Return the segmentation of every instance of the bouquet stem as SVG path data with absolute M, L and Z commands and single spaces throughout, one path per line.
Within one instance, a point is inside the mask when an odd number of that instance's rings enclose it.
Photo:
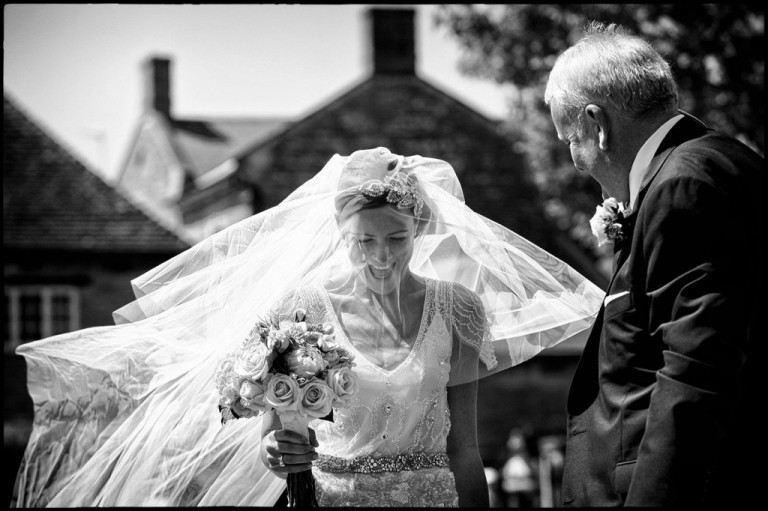
M 316 490 L 315 479 L 310 469 L 299 473 L 291 473 L 287 474 L 287 479 L 288 507 L 319 507 L 316 497 Z M 282 425 L 282 429 L 296 432 L 309 439 L 308 426 L 311 419 L 304 417 L 297 413 L 293 412 L 278 412 L 279 417 Z

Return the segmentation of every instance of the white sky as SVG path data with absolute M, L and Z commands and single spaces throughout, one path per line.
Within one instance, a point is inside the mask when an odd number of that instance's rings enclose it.
M 314 110 L 367 75 L 366 51 L 368 34 L 363 16 L 369 5 L 96 5 L 74 4 L 62 5 L 18 4 L 4 6 L 4 90 L 21 108 L 83 162 L 110 178 L 118 169 L 140 114 L 144 95 L 140 64 L 151 54 L 171 57 L 172 114 L 181 118 L 200 116 L 278 116 L 299 117 Z M 444 29 L 435 29 L 433 19 L 434 5 L 415 5 L 417 25 L 417 74 L 490 118 L 503 118 L 506 113 L 505 89 L 490 82 L 461 76 L 456 68 L 462 50 Z

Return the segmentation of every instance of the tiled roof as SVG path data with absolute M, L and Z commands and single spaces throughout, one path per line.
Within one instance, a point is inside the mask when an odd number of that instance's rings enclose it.
M 182 162 L 193 178 L 199 177 L 248 147 L 254 146 L 280 132 L 291 124 L 289 120 L 276 118 L 263 118 L 259 119 L 247 118 L 240 119 L 228 118 L 213 118 L 201 120 L 188 120 L 172 119 L 170 123 L 172 140 Z
M 16 107 L 4 94 L 3 117 L 3 248 L 78 250 L 119 253 L 177 253 L 189 247 L 175 235 L 159 225 L 86 167 Z

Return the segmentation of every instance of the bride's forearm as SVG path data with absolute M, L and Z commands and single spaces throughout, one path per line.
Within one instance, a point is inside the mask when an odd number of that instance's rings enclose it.
M 489 507 L 489 497 L 485 475 L 481 459 L 476 450 L 457 453 L 448 453 L 451 469 L 454 475 L 457 493 L 459 498 L 459 507 Z
M 476 405 L 477 381 L 448 388 L 448 401 L 452 425 L 447 440 L 447 451 L 450 467 L 454 475 L 460 507 L 489 507 L 489 496 L 482 462 L 477 446 L 476 421 Z

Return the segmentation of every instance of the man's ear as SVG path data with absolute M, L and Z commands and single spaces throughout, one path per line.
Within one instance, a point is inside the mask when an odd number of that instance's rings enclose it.
M 610 128 L 607 116 L 605 110 L 599 106 L 594 104 L 589 104 L 584 108 L 585 118 L 585 122 L 590 133 L 594 134 L 597 138 L 599 148 L 604 151 L 608 149 L 608 139 Z

